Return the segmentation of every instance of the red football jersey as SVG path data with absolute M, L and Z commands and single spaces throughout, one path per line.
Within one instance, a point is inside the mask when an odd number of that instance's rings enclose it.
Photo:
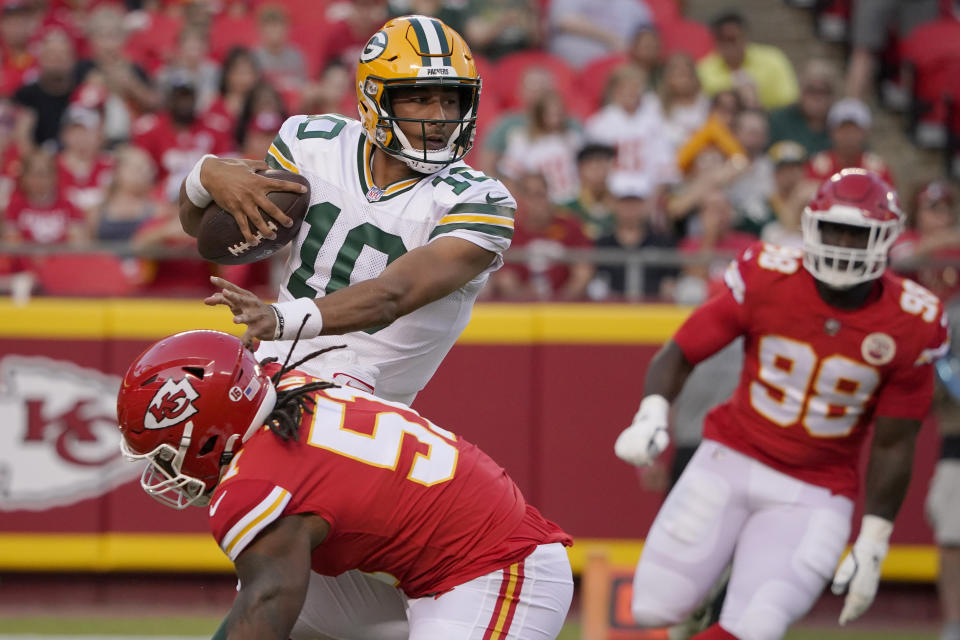
M 740 383 L 730 400 L 711 411 L 705 420 L 704 437 L 721 442 L 791 476 L 855 499 L 858 489 L 858 455 L 869 424 L 875 416 L 923 420 L 929 409 L 933 388 L 933 360 L 947 352 L 947 328 L 940 301 L 922 286 L 885 271 L 872 297 L 860 309 L 846 310 L 827 305 L 817 292 L 815 278 L 802 267 L 802 251 L 757 242 L 731 264 L 725 276 L 726 289 L 695 311 L 673 337 L 689 361 L 694 364 L 710 356 L 741 334 L 744 338 L 745 358 Z
M 61 154 L 57 158 L 58 185 L 61 191 L 70 202 L 78 209 L 86 210 L 99 206 L 103 201 L 113 175 L 114 165 L 112 157 L 106 154 L 102 154 L 95 161 L 89 172 L 85 175 L 74 173 Z
M 265 527 L 281 516 L 305 513 L 319 514 L 331 525 L 327 539 L 313 551 L 312 570 L 332 577 L 354 568 L 377 576 L 401 588 L 410 598 L 441 592 L 525 558 L 537 545 L 556 542 L 571 545 L 571 537 L 529 505 L 507 473 L 474 445 L 426 420 L 406 405 L 384 401 L 356 389 L 336 388 L 312 393 L 316 403 L 313 415 L 304 414 L 298 442 L 285 442 L 265 428 L 252 437 L 239 452 L 211 499 L 210 518 L 212 533 L 222 549 L 233 561 Z M 285 377 L 279 388 L 301 385 L 314 379 L 297 375 Z
M 5 213 L 6 222 L 19 232 L 25 242 L 44 244 L 66 243 L 69 239 L 70 226 L 84 223 L 84 215 L 67 200 L 59 196 L 51 203 L 40 205 L 32 205 L 20 191 L 14 191 Z

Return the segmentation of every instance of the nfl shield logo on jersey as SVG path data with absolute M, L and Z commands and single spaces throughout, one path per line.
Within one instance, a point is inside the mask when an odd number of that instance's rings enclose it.
M 869 334 L 865 337 L 861 345 L 861 352 L 864 359 L 867 363 L 876 366 L 881 366 L 887 364 L 893 360 L 896 350 L 895 342 L 891 336 L 884 333 L 877 332 Z
M 367 200 L 370 202 L 376 202 L 380 200 L 384 193 L 384 190 L 374 185 L 370 187 L 366 195 Z

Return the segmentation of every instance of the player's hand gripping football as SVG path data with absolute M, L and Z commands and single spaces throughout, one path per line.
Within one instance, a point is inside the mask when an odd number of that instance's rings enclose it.
M 246 324 L 247 328 L 241 338 L 242 342 L 248 347 L 252 347 L 254 339 L 267 340 L 274 340 L 277 320 L 275 313 L 269 305 L 263 302 L 253 293 L 240 287 L 225 279 L 213 276 L 210 281 L 222 290 L 204 299 L 204 303 L 210 306 L 223 305 L 228 306 L 234 317 L 233 322 L 237 324 Z
M 667 421 L 669 404 L 666 399 L 659 395 L 651 395 L 644 398 L 631 424 L 619 436 L 615 444 L 615 453 L 620 459 L 633 465 L 642 466 L 650 465 L 669 444 L 669 437 L 667 431 Z
M 878 589 L 881 568 L 889 546 L 889 539 L 893 526 L 888 520 L 868 514 L 863 517 L 860 533 L 850 552 L 846 555 L 835 573 L 831 589 L 835 595 L 847 594 L 839 620 L 840 626 L 861 616 L 871 605 Z
M 207 158 L 204 162 L 201 175 L 202 183 L 216 203 L 234 217 L 246 241 L 256 246 L 257 241 L 251 227 L 259 230 L 263 237 L 272 239 L 276 237 L 261 214 L 259 208 L 263 210 L 275 220 L 286 227 L 293 226 L 293 220 L 282 212 L 266 195 L 274 191 L 288 191 L 296 193 L 304 193 L 307 189 L 298 183 L 264 177 L 254 172 L 268 168 L 265 162 L 257 160 L 218 158 Z

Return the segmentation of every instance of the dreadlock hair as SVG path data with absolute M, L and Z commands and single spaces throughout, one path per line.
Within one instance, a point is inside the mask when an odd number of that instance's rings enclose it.
M 295 440 L 298 436 L 300 423 L 304 412 L 312 415 L 315 402 L 311 395 L 313 391 L 340 387 L 332 382 L 319 381 L 283 390 L 278 390 L 276 404 L 264 422 L 273 433 L 285 441 Z M 288 364 L 309 316 L 308 314 L 303 320 L 290 348 L 283 365 L 270 379 L 276 388 L 282 377 L 306 362 L 333 350 L 345 348 L 347 345 L 338 345 L 314 351 L 292 364 Z M 272 356 L 261 361 L 261 366 L 274 362 L 278 359 Z

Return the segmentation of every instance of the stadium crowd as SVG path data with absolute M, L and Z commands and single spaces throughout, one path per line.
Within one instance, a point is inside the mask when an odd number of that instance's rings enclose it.
M 38 292 L 191 295 L 208 291 L 211 271 L 270 295 L 269 263 L 222 268 L 188 257 L 192 241 L 178 226 L 175 203 L 180 183 L 200 156 L 209 153 L 262 159 L 288 113 L 341 113 L 355 118 L 354 67 L 363 44 L 390 15 L 420 13 L 440 17 L 470 42 L 484 81 L 477 141 L 468 163 L 507 182 L 520 207 L 512 248 L 518 257 L 497 273 L 483 295 L 496 300 L 601 300 L 628 297 L 691 303 L 702 301 L 730 256 L 759 238 L 797 247 L 800 242 L 800 213 L 819 182 L 842 167 L 867 167 L 916 194 L 905 199 L 912 226 L 897 248 L 898 257 L 953 256 L 960 252 L 952 187 L 945 179 L 918 186 L 898 184 L 884 160 L 869 149 L 873 114 L 861 96 L 870 65 L 856 46 L 844 92 L 840 70 L 828 60 L 811 59 L 796 71 L 781 49 L 752 41 L 749 20 L 735 9 L 719 11 L 708 26 L 683 18 L 672 0 L 385 0 L 191 0 L 1 0 L 0 7 L 0 197 L 3 247 L 21 249 L 0 253 L 0 278 L 7 287 L 16 274 L 32 273 L 29 286 Z M 940 271 L 916 274 L 939 294 L 958 280 Z M 620 249 L 616 261 L 595 260 L 585 251 L 565 260 L 565 249 Z M 622 256 L 655 256 L 633 281 Z M 82 250 L 107 247 L 120 253 L 90 259 Z M 69 256 L 49 249 L 70 245 Z M 35 255 L 27 247 L 47 246 Z

